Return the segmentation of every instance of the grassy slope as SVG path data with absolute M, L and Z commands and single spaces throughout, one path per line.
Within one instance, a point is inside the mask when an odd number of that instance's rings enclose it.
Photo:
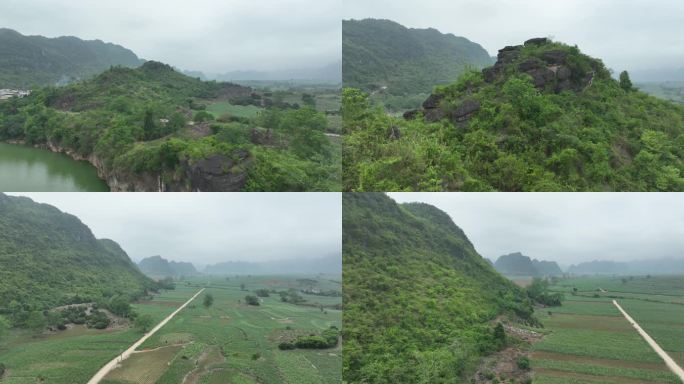
M 458 383 L 480 356 L 495 349 L 491 321 L 501 314 L 514 314 L 531 321 L 531 309 L 521 290 L 494 271 L 490 264 L 480 257 L 463 233 L 446 214 L 429 205 L 415 204 L 399 206 L 383 194 L 357 193 L 344 195 L 343 202 L 344 335 L 345 351 L 343 377 L 348 383 L 371 382 L 378 383 L 409 382 Z

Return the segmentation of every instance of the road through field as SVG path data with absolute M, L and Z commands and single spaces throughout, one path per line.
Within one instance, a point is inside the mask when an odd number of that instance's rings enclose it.
M 613 303 L 617 308 L 630 323 L 647 342 L 651 347 L 665 362 L 668 367 L 674 374 L 678 376 L 680 380 L 684 383 L 684 370 L 649 336 L 628 314 L 617 302 L 616 300 L 613 300 Z
M 88 381 L 88 384 L 97 384 L 112 370 L 121 362 L 126 359 L 143 343 L 150 337 L 165 325 L 176 315 L 205 290 L 202 288 L 192 297 L 147 333 L 129 348 L 104 366 Z

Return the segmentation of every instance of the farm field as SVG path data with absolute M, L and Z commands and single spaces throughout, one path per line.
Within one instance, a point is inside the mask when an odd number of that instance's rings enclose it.
M 165 291 L 148 301 L 132 305 L 139 314 L 150 314 L 156 323 L 166 317 L 201 288 L 207 289 L 170 322 L 142 345 L 136 353 L 108 375 L 103 383 L 341 383 L 341 346 L 332 349 L 279 351 L 278 345 L 281 341 L 300 335 L 317 334 L 333 325 L 341 328 L 341 311 L 337 309 L 341 303 L 341 298 L 301 294 L 307 301 L 299 305 L 281 302 L 278 293 L 263 299 L 259 307 L 244 304 L 244 297 L 261 288 L 277 290 L 306 289 L 295 277 L 248 277 L 214 278 L 204 277 L 178 283 L 175 290 Z M 142 332 L 133 328 L 98 330 L 75 326 L 66 331 L 34 337 L 24 331 L 14 331 L 5 337 L 0 345 L 0 360 L 10 368 L 0 381 L 4 384 L 33 384 L 39 382 L 54 384 L 86 383 L 98 369 L 132 344 L 142 336 Z M 320 278 L 314 287 L 321 290 L 340 290 L 339 279 Z M 201 304 L 205 293 L 211 293 L 215 299 L 213 305 L 207 309 Z
M 331 349 L 303 350 L 279 350 L 278 345 L 299 335 L 319 334 L 331 326 L 341 327 L 341 312 L 338 308 L 342 298 L 301 294 L 307 301 L 299 305 L 282 302 L 277 292 L 261 298 L 260 306 L 246 305 L 245 295 L 254 295 L 255 290 L 281 291 L 307 289 L 309 285 L 294 277 L 265 277 L 195 278 L 178 284 L 177 291 L 195 292 L 201 288 L 206 288 L 203 294 L 140 347 L 136 353 L 108 375 L 102 383 L 107 384 L 154 383 L 341 383 L 341 345 Z M 340 285 L 325 278 L 318 278 L 314 287 L 321 290 L 340 290 Z M 203 306 L 203 296 L 210 293 L 215 301 L 208 307 Z
M 243 118 L 252 118 L 256 116 L 263 109 L 252 105 L 243 106 L 239 105 L 233 105 L 226 101 L 220 102 L 207 105 L 207 111 L 212 114 L 216 118 L 222 117 L 227 114 L 233 116 Z
M 532 367 L 535 374 L 534 383 L 550 384 L 601 383 L 680 383 L 676 376 L 671 373 L 663 362 L 612 304 L 614 298 L 644 328 L 667 353 L 681 365 L 684 361 L 684 284 L 681 277 L 602 277 L 562 279 L 552 289 L 566 293 L 563 306 L 537 310 L 537 315 L 545 327 L 546 336 L 538 343 L 533 346 Z
M 14 331 L 0 343 L 0 360 L 10 368 L 3 377 L 2 384 L 32 384 L 38 382 L 61 384 L 85 383 L 98 369 L 142 336 L 142 332 L 133 328 L 100 330 L 89 329 L 84 326 L 76 326 L 66 331 L 35 337 L 23 331 Z M 192 296 L 193 291 L 189 289 L 181 289 L 174 291 L 168 291 L 148 302 L 132 305 L 138 313 L 151 315 L 155 322 L 159 322 L 185 300 Z

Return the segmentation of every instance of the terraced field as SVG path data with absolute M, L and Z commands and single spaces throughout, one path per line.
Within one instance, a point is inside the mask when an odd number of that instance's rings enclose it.
M 535 376 L 534 383 L 551 384 L 608 383 L 680 383 L 663 362 L 612 304 L 613 298 L 650 334 L 663 349 L 681 365 L 684 359 L 684 277 L 654 277 L 612 278 L 567 279 L 560 281 L 553 289 L 567 293 L 562 307 L 539 310 L 537 314 L 548 331 L 548 335 L 533 347 L 532 365 Z
M 303 284 L 294 277 L 232 277 L 227 280 L 223 278 L 195 278 L 178 287 L 177 291 L 197 292 L 198 287 L 206 287 L 205 293 L 214 296 L 214 304 L 208 308 L 202 305 L 202 295 L 141 346 L 137 352 L 107 376 L 102 384 L 157 383 L 285 383 L 320 384 L 341 382 L 341 347 L 321 350 L 278 350 L 278 344 L 295 336 L 321 332 L 333 325 L 341 328 L 341 311 L 333 308 L 341 303 L 341 298 L 306 295 L 304 306 L 282 302 L 278 293 L 262 298 L 259 306 L 246 305 L 244 298 L 247 294 L 253 295 L 256 289 L 265 289 L 278 291 L 303 288 Z M 339 284 L 324 278 L 317 278 L 316 288 L 323 290 L 341 290 Z

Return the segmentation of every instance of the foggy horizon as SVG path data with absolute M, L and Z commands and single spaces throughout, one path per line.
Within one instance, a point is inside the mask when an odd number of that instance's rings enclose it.
M 342 0 L 263 0 L 257 3 L 244 0 L 200 0 L 190 3 L 180 0 L 142 2 L 131 0 L 123 0 L 116 3 L 93 3 L 87 0 L 77 0 L 66 3 L 55 0 L 8 0 L 0 4 L 0 28 L 10 28 L 24 35 L 41 35 L 47 37 L 74 36 L 84 40 L 100 40 L 130 49 L 141 59 L 159 61 L 187 71 L 201 71 L 208 75 L 213 75 L 236 71 L 254 71 L 265 72 L 321 68 L 341 60 L 341 24 L 339 20 Z
M 344 0 L 343 19 L 389 19 L 410 28 L 432 28 L 466 38 L 481 45 L 492 56 L 496 56 L 498 50 L 509 45 L 519 45 L 529 38 L 540 37 L 549 37 L 569 45 L 577 45 L 583 53 L 603 60 L 607 67 L 618 72 L 625 70 L 636 73 L 663 70 L 684 70 L 684 41 L 679 37 L 682 33 L 681 15 L 684 11 L 684 3 L 670 0 L 655 2 L 643 0 L 607 0 L 600 2 L 588 0 L 566 0 L 555 2 L 552 8 L 543 0 L 494 0 L 487 2 L 468 0 L 453 2 L 441 0 L 425 0 L 418 11 L 406 0 L 380 0 L 370 3 L 360 0 Z
M 159 256 L 170 261 L 191 262 L 197 267 L 226 262 L 242 262 L 265 263 L 301 259 L 319 259 L 329 257 L 341 257 L 341 195 L 337 193 L 229 193 L 225 194 L 143 193 L 73 193 L 6 193 L 11 196 L 25 196 L 37 202 L 55 206 L 61 211 L 75 216 L 88 227 L 98 239 L 109 239 L 117 242 L 134 262 L 153 256 Z
M 575 194 L 569 193 L 395 193 L 387 194 L 398 203 L 421 202 L 432 205 L 447 213 L 458 227 L 462 229 L 480 255 L 494 261 L 500 256 L 518 252 L 533 259 L 555 261 L 563 267 L 596 260 L 623 262 L 669 258 L 684 261 L 684 207 L 676 193 L 630 193 Z

